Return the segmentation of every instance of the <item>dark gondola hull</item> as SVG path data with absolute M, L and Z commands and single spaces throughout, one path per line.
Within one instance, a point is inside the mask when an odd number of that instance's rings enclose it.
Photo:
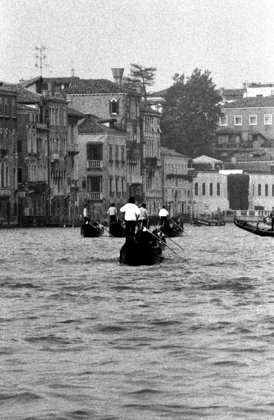
M 245 220 L 236 219 L 235 217 L 234 222 L 235 226 L 248 232 L 259 236 L 266 237 L 273 237 L 274 239 L 274 231 L 270 229 L 266 229 L 260 228 L 258 225 L 260 224 L 255 225 Z
M 111 235 L 115 237 L 124 237 L 126 236 L 126 232 L 125 225 L 119 222 L 113 222 L 115 223 L 111 223 L 110 226 L 109 230 Z
M 161 227 L 161 230 L 164 234 L 165 235 L 170 238 L 177 237 L 179 237 L 183 235 L 183 228 L 179 226 L 175 225 L 172 225 L 172 226 L 167 222 L 165 225 Z
M 104 228 L 98 225 L 99 226 L 88 223 L 81 225 L 81 230 L 80 232 L 83 237 L 97 237 L 102 236 L 104 232 Z
M 120 250 L 120 256 L 119 261 L 120 263 L 132 266 L 149 265 L 153 265 L 161 263 L 163 259 L 162 254 L 162 250 L 157 239 L 152 237 L 151 233 L 145 232 L 145 234 L 138 234 L 133 237 L 128 238 L 125 243 Z

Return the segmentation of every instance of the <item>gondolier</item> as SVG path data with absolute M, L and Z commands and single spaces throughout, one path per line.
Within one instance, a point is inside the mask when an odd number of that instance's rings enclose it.
M 135 234 L 136 222 L 140 214 L 140 211 L 137 205 L 135 205 L 135 201 L 134 197 L 130 197 L 127 204 L 124 205 L 120 210 L 120 212 L 125 213 L 124 218 L 125 216 L 126 226 L 126 239 L 127 239 Z
M 160 211 L 159 210 L 160 223 L 163 227 L 164 226 L 167 220 L 167 217 L 169 214 L 164 205 L 163 205 Z
M 114 223 L 115 222 L 116 222 L 117 209 L 116 208 L 114 204 L 115 203 L 112 203 L 109 208 L 107 212 L 107 213 L 109 216 L 110 220 L 110 224 Z

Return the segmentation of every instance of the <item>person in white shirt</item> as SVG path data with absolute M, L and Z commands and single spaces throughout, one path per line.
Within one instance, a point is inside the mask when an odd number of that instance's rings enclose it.
M 161 210 L 159 211 L 160 223 L 163 227 L 164 226 L 167 220 L 167 217 L 169 214 L 165 207 L 166 206 L 162 206 Z
M 115 222 L 116 222 L 117 209 L 116 208 L 114 204 L 115 203 L 112 203 L 109 208 L 107 212 L 108 216 L 109 214 L 110 220 L 110 224 L 114 223 Z
M 120 212 L 125 213 L 124 216 L 126 223 L 126 238 L 127 240 L 130 236 L 134 236 L 135 233 L 136 223 L 140 214 L 140 210 L 139 210 L 138 206 L 135 205 L 135 201 L 134 197 L 130 197 L 127 204 L 125 204 L 121 209 L 120 207 Z
M 83 211 L 83 215 L 84 223 L 88 223 L 89 221 L 89 211 L 87 203 L 84 207 Z
M 147 227 L 147 223 L 149 215 L 147 209 L 146 210 L 146 205 L 144 202 L 139 209 L 140 210 L 140 214 L 138 220 L 139 224 L 143 227 Z

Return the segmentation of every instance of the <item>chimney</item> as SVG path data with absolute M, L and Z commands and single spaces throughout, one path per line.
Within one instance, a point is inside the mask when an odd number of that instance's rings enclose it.
M 122 80 L 124 69 L 122 68 L 112 68 L 111 71 L 112 69 L 113 79 L 114 77 L 114 82 L 120 85 L 122 84 Z

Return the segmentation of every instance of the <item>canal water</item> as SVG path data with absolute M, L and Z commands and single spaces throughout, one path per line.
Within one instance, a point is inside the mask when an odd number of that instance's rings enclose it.
M 172 249 L 165 249 L 165 261 L 160 266 L 146 267 L 126 267 L 118 264 L 119 250 L 125 239 L 110 238 L 106 232 L 102 238 L 82 238 L 78 228 L 4 229 L 0 230 L 0 413 L 3 420 L 99 420 L 219 419 L 269 419 L 274 417 L 274 239 L 257 237 L 228 224 L 224 227 L 193 227 L 187 224 L 185 236 L 167 242 Z

